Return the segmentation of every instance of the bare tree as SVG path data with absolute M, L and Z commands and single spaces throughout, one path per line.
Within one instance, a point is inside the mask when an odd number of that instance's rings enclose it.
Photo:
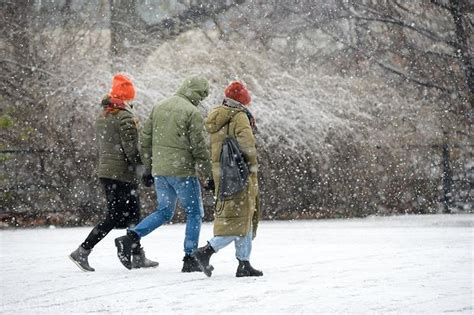
M 28 210 L 33 212 L 68 208 L 87 203 L 87 195 L 94 195 L 93 177 L 81 177 L 77 174 L 86 173 L 94 167 L 89 153 L 82 151 L 85 145 L 84 138 L 91 138 L 91 128 L 78 128 L 77 120 L 87 126 L 87 112 L 79 110 L 81 105 L 80 101 L 88 91 L 79 91 L 76 86 L 78 82 L 93 74 L 93 64 L 99 60 L 96 48 L 102 40 L 100 36 L 90 36 L 96 24 L 82 18 L 79 10 L 71 11 L 70 2 L 66 1 L 63 7 L 54 6 L 49 8 L 38 7 L 34 1 L 6 1 L 1 3 L 2 50 L 0 82 L 3 94 L 0 100 L 0 118 L 8 123 L 0 131 L 2 137 L 1 148 L 5 153 L 2 157 L 7 168 L 2 176 L 7 179 L 6 187 L 2 185 L 1 198 L 2 210 Z M 74 191 L 85 187 L 80 194 Z M 53 192 L 58 197 L 50 199 Z M 76 59 L 71 64 L 71 57 Z
M 458 97 L 460 102 L 455 103 L 458 111 L 465 112 L 466 108 L 463 104 L 472 108 L 474 105 L 472 97 L 474 90 L 470 48 L 473 44 L 472 38 L 468 38 L 472 25 L 469 15 L 471 8 L 467 5 L 467 1 L 451 1 L 445 4 L 440 1 L 403 3 L 399 1 L 386 1 L 375 4 L 355 0 L 341 3 L 345 12 L 344 18 L 353 23 L 355 29 L 353 41 L 349 41 L 340 33 L 325 29 L 334 39 L 386 70 L 399 76 L 405 80 L 424 87 L 436 89 L 445 95 L 447 100 L 453 105 L 452 96 Z

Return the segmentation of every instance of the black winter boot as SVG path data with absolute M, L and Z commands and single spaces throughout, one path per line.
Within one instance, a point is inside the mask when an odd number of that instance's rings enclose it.
M 236 274 L 236 277 L 256 277 L 263 276 L 263 272 L 255 269 L 251 266 L 249 261 L 243 261 L 239 260 L 239 263 Z
M 208 244 L 205 246 L 197 249 L 190 255 L 195 258 L 198 263 L 201 270 L 201 271 L 205 273 L 207 277 L 210 277 L 214 268 L 212 265 L 209 265 L 209 261 L 211 256 L 215 253 L 214 249 Z
M 68 256 L 82 271 L 88 272 L 86 271 L 92 272 L 96 270 L 90 266 L 88 262 L 88 257 L 91 252 L 91 250 L 87 250 L 85 249 L 81 246 L 80 246 Z
M 200 268 L 198 263 L 195 258 L 190 255 L 186 254 L 183 259 L 183 266 L 181 272 L 187 273 L 192 272 L 201 272 L 201 268 Z
M 132 257 L 132 267 L 133 269 L 144 268 L 153 268 L 158 267 L 159 263 L 148 259 L 145 255 L 145 252 L 143 248 L 139 248 L 139 254 L 133 254 Z
M 127 235 L 115 239 L 115 244 L 117 248 L 117 255 L 121 263 L 128 269 L 132 269 L 131 253 L 133 248 L 137 246 L 139 238 L 137 234 L 128 230 Z

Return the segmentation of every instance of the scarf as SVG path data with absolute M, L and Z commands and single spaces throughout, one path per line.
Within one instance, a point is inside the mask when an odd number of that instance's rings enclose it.
M 225 106 L 238 109 L 243 110 L 247 116 L 249 120 L 252 131 L 255 135 L 258 131 L 258 129 L 256 125 L 256 121 L 254 117 L 248 109 L 248 108 L 239 102 L 230 98 L 225 97 L 222 103 Z
M 114 114 L 121 110 L 128 110 L 130 107 L 122 100 L 117 98 L 113 98 L 107 95 L 102 101 L 102 105 L 104 109 L 104 116 L 106 116 L 109 114 Z

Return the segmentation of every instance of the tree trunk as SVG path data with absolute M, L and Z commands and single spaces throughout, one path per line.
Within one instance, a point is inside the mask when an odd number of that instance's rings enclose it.
M 136 14 L 135 10 L 136 0 L 109 0 L 111 13 L 110 18 L 110 27 L 111 45 L 110 49 L 111 55 L 111 66 L 113 72 L 122 71 L 123 67 L 121 64 L 121 58 L 127 53 L 127 41 L 131 40 L 131 31 L 134 26 L 133 20 Z
M 474 76 L 470 51 L 467 35 L 468 37 L 468 30 L 465 28 L 468 27 L 465 14 L 466 14 L 467 6 L 466 0 L 450 0 L 450 12 L 452 16 L 454 21 L 456 38 L 458 46 L 457 49 L 457 54 L 461 61 L 461 66 L 463 70 L 464 74 L 464 79 L 469 95 L 468 97 L 471 107 L 474 107 Z
M 444 213 L 450 213 L 451 198 L 452 176 L 450 165 L 450 161 L 449 146 L 445 138 L 445 142 L 442 147 L 443 170 L 443 199 Z
M 20 0 L 1 4 L 1 12 L 2 24 L 1 28 L 6 40 L 5 44 L 11 48 L 10 60 L 4 60 L 0 63 L 2 72 L 0 85 L 3 91 L 8 95 L 14 98 L 21 99 L 29 96 L 29 90 L 24 82 L 31 77 L 33 73 L 32 56 L 30 38 L 32 35 L 29 30 L 32 10 L 33 1 L 25 0 Z

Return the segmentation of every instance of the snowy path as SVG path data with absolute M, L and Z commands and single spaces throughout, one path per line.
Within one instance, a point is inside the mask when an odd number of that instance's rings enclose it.
M 66 257 L 83 239 L 91 228 L 10 230 L 1 232 L 1 301 L 0 314 L 14 314 L 86 312 L 161 313 L 312 313 L 327 312 L 384 313 L 388 312 L 407 313 L 419 312 L 428 313 L 458 312 L 468 314 L 473 314 L 473 279 L 474 215 L 433 216 L 411 216 L 346 220 L 286 222 L 262 222 L 251 259 L 254 266 L 265 271 L 262 278 L 234 278 L 236 265 L 233 246 L 228 247 L 211 258 L 216 271 L 211 278 L 206 278 L 203 273 L 180 274 L 184 225 L 163 226 L 142 241 L 149 257 L 159 260 L 161 266 L 152 270 L 125 270 L 116 258 L 112 239 L 123 231 L 113 231 L 92 253 L 90 263 L 97 271 L 93 273 L 83 273 Z M 204 224 L 201 236 L 201 245 L 211 236 L 212 225 Z

